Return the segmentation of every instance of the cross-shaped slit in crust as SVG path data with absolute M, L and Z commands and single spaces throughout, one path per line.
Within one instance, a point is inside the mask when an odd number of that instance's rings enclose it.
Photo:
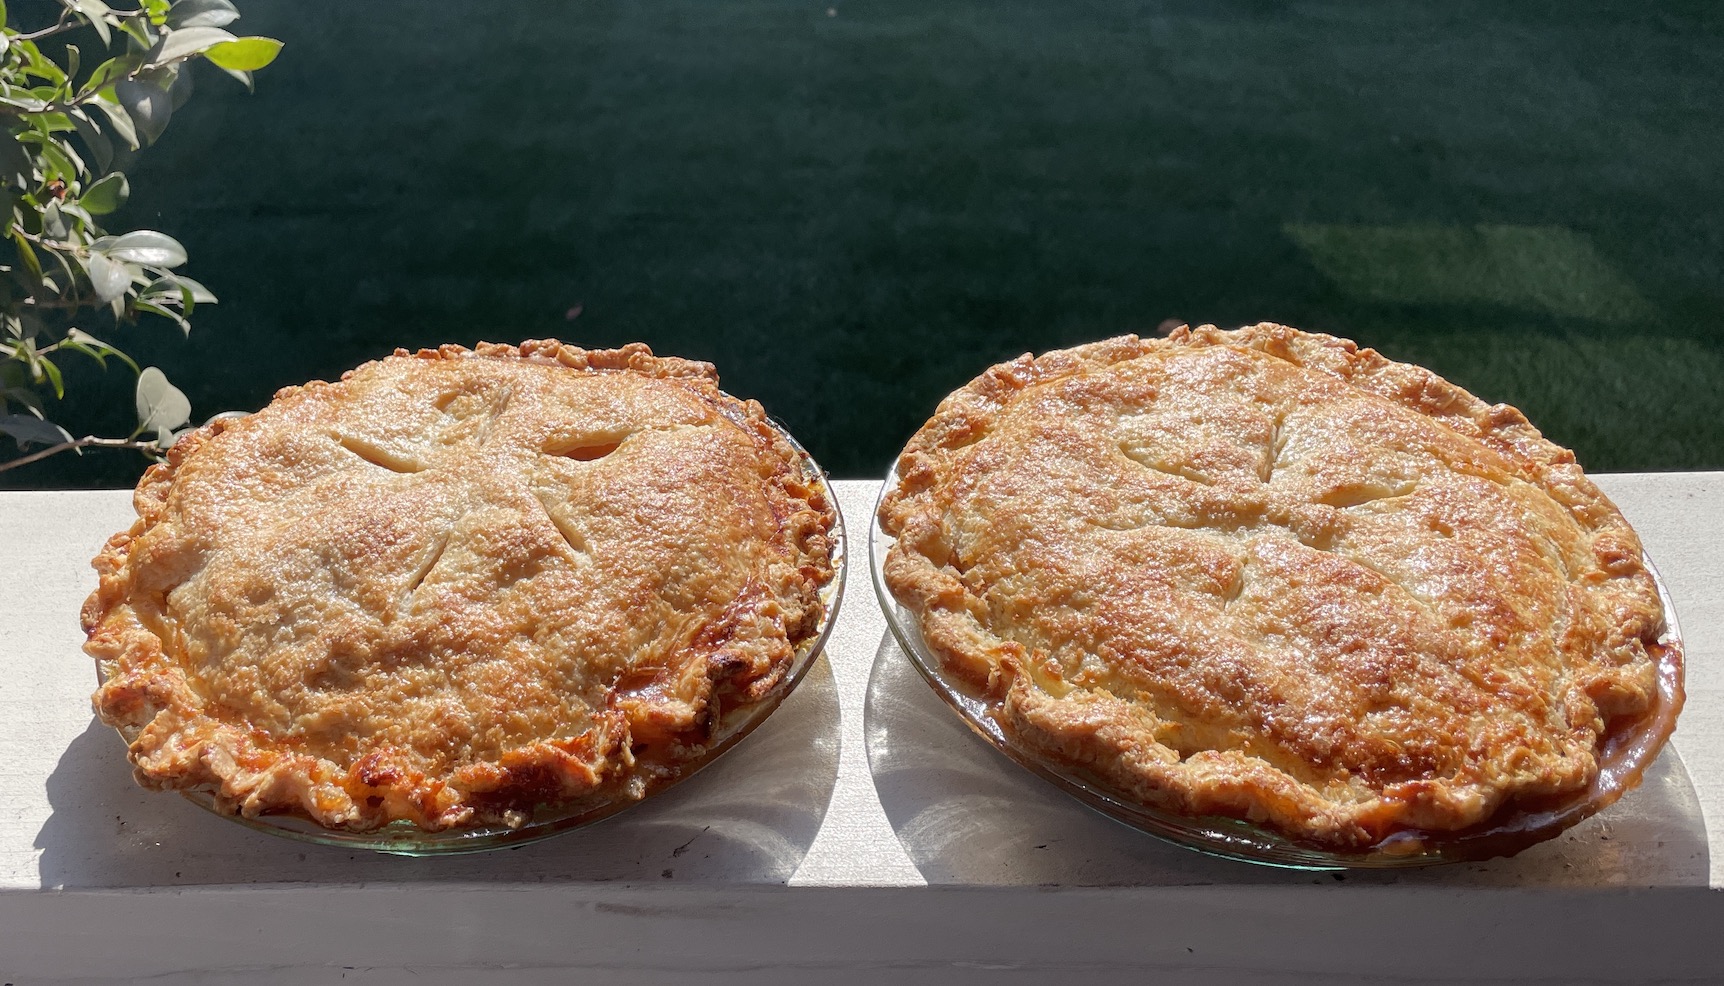
M 539 503 L 552 527 L 568 545 L 576 559 L 586 558 L 590 556 L 590 544 L 583 531 L 559 517 L 557 511 L 553 510 L 553 501 L 542 491 L 536 488 L 533 490 L 534 500 Z
M 567 449 L 553 452 L 547 449 L 547 453 L 584 462 L 595 461 L 611 454 L 621 446 L 622 440 L 614 441 L 600 441 L 587 444 L 577 445 Z
M 423 471 L 426 467 L 424 463 L 415 457 L 402 455 L 367 439 L 352 435 L 336 434 L 332 438 L 343 448 L 369 464 L 397 473 L 408 474 Z
M 1126 440 L 1120 442 L 1120 450 L 1128 458 L 1142 466 L 1156 472 L 1203 486 L 1210 486 L 1214 484 L 1214 480 L 1206 474 L 1183 463 L 1174 461 L 1157 455 L 1151 450 Z
M 1366 480 L 1341 486 L 1319 496 L 1315 502 L 1339 509 L 1348 509 L 1382 501 L 1398 499 L 1413 495 L 1419 484 L 1412 479 L 1391 480 Z
M 459 524 L 459 519 L 435 539 L 432 549 L 426 553 L 425 558 L 411 578 L 404 595 L 410 597 L 421 587 L 447 551 L 455 526 Z

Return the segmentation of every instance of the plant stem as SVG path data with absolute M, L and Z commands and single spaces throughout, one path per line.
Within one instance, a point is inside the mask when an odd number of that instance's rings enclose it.
M 70 23 L 72 11 L 68 8 L 62 12 L 57 22 L 51 26 L 32 33 L 22 33 L 15 36 L 14 40 L 21 41 L 33 41 L 71 29 L 74 25 Z
M 41 109 L 26 109 L 0 103 L 0 115 L 13 116 L 24 116 L 63 113 L 80 108 L 98 98 L 102 90 L 111 87 L 117 82 L 135 80 L 147 69 L 157 67 L 157 63 L 146 63 L 111 79 L 101 88 L 88 91 L 61 102 L 45 102 Z
M 88 447 L 146 450 L 157 448 L 157 443 L 150 441 L 141 441 L 134 439 L 117 439 L 86 436 L 86 437 L 50 446 L 27 455 L 0 463 L 0 472 L 23 466 L 46 458 L 61 452 Z
M 73 11 L 69 8 L 63 11 L 55 24 L 37 31 L 28 33 L 20 33 L 14 36 L 15 41 L 33 41 L 87 25 L 88 19 L 81 18 L 73 21 Z M 110 10 L 111 15 L 121 18 L 140 15 L 145 12 L 141 8 L 134 10 Z
M 14 223 L 8 231 L 47 249 L 76 254 L 80 256 L 87 256 L 88 252 L 86 248 L 68 241 L 51 240 L 38 234 L 32 234 L 24 230 L 21 225 Z

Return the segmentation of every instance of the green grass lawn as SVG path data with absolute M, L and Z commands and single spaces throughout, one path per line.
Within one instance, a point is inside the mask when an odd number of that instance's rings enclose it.
M 160 227 L 188 244 L 192 272 L 222 296 L 186 342 L 166 324 L 131 329 L 124 341 L 186 389 L 199 413 L 259 407 L 277 387 L 337 373 L 397 347 L 555 336 L 590 346 L 645 340 L 659 351 L 715 361 L 729 391 L 761 399 L 838 477 L 876 476 L 942 395 L 998 359 L 1154 326 L 1168 318 L 1233 325 L 1267 318 L 1352 337 L 1395 358 L 1422 362 L 1492 401 L 1513 402 L 1592 470 L 1724 468 L 1724 7 L 1714 4 L 1591 3 L 937 2 L 513 0 L 509 3 L 241 1 L 241 28 L 288 42 L 252 96 L 211 71 L 166 135 L 132 170 L 133 202 L 119 223 Z M 127 430 L 129 373 L 71 375 L 76 404 L 60 415 L 73 429 Z M 0 474 L 9 486 L 120 485 L 136 478 L 138 458 L 110 452 Z

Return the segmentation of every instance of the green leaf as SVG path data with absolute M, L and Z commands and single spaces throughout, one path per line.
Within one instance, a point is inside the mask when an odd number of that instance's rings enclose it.
M 184 29 L 171 31 L 163 35 L 147 57 L 148 63 L 161 64 L 196 55 L 219 43 L 235 40 L 235 35 L 215 27 L 189 27 Z
M 156 87 L 168 92 L 181 74 L 181 63 L 170 63 L 149 65 L 142 67 L 132 77 L 135 81 Z
M 105 357 L 112 357 L 120 359 L 136 373 L 141 372 L 139 367 L 128 355 L 111 345 L 78 328 L 68 328 L 63 345 L 90 356 L 105 367 Z
M 81 54 L 79 48 L 74 44 L 66 44 L 65 49 L 65 57 L 66 61 L 65 74 L 68 79 L 75 78 L 79 70 Z
M 249 93 L 254 91 L 254 84 L 252 74 L 249 72 L 231 70 L 217 66 L 222 71 L 235 79 L 245 86 L 246 89 Z
M 39 154 L 42 159 L 45 179 L 57 176 L 69 184 L 79 179 L 79 170 L 64 148 L 49 140 L 40 145 Z
M 20 50 L 24 57 L 25 64 L 22 70 L 23 76 L 38 78 L 57 88 L 66 81 L 66 72 L 58 63 L 44 55 L 36 45 L 32 44 L 20 45 Z
M 194 27 L 224 27 L 239 18 L 239 12 L 229 0 L 180 0 L 168 11 L 166 24 L 176 30 Z
M 81 158 L 70 144 L 56 139 L 52 139 L 48 142 L 53 146 L 72 168 L 72 176 L 66 178 L 68 185 L 81 180 L 88 174 L 88 169 Z
M 63 0 L 69 7 L 83 16 L 101 39 L 105 47 L 111 45 L 111 32 L 105 17 L 113 12 L 103 0 Z
M 80 89 L 80 93 L 85 94 L 101 90 L 111 84 L 116 80 L 129 74 L 143 64 L 142 56 L 136 53 L 128 53 L 108 59 L 98 66 L 91 74 Z
M 101 237 L 91 244 L 92 250 L 108 255 L 112 259 L 131 262 L 156 267 L 174 267 L 186 262 L 187 256 L 184 247 L 177 241 L 163 233 L 147 230 L 138 230 L 115 237 L 109 236 Z
M 87 259 L 87 270 L 91 285 L 100 303 L 106 303 L 124 294 L 131 284 L 130 273 L 125 266 L 99 253 L 92 253 Z
M 64 241 L 70 236 L 70 228 L 63 215 L 58 200 L 50 199 L 42 211 L 43 236 L 53 240 Z
M 66 132 L 74 129 L 74 125 L 67 114 L 58 112 L 46 112 L 38 114 L 26 114 L 22 118 L 40 133 L 49 134 Z
M 191 418 L 191 405 L 188 398 L 168 381 L 162 371 L 153 366 L 144 369 L 139 376 L 136 389 L 136 407 L 140 432 L 155 430 L 160 438 L 164 438 Z
M 14 229 L 12 238 L 17 248 L 20 259 L 34 279 L 35 284 L 39 286 L 43 276 L 43 270 L 32 246 L 22 233 Z
M 61 210 L 64 215 L 74 218 L 80 224 L 73 227 L 75 231 L 80 232 L 93 227 L 95 223 L 92 215 L 78 200 L 69 198 L 61 201 Z
M 0 96 L 0 105 L 5 105 L 15 107 L 27 113 L 36 113 L 46 109 L 48 104 L 43 100 L 27 95 L 4 94 Z
M 153 143 L 166 127 L 172 114 L 171 98 L 165 90 L 152 85 L 131 80 L 123 79 L 115 84 L 115 92 L 120 104 L 135 125 L 137 135 L 144 144 Z
M 108 138 L 82 109 L 72 109 L 69 115 L 77 131 L 94 158 L 99 172 L 106 172 L 112 163 L 113 152 L 112 145 Z
M 56 283 L 53 276 L 54 272 L 46 270 L 43 280 L 44 289 L 53 294 L 64 295 L 76 281 L 77 277 L 72 268 L 72 261 L 77 256 L 67 251 L 45 247 L 45 253 L 59 265 L 60 271 L 65 277 Z M 83 267 L 83 260 L 78 260 L 80 271 Z
M 191 329 L 189 321 L 181 314 L 161 305 L 141 300 L 135 300 L 132 304 L 132 308 L 138 312 L 144 312 L 157 315 L 173 322 L 181 329 L 183 334 L 189 336 Z
M 105 99 L 99 98 L 92 101 L 93 105 L 103 112 L 110 122 L 110 126 L 116 136 L 124 142 L 129 149 L 136 150 L 140 145 L 134 124 L 129 114 L 124 108 Z
M 192 96 L 194 89 L 194 75 L 188 68 L 182 71 L 178 71 L 168 87 L 172 109 L 177 112 Z
M 155 283 L 168 285 L 180 290 L 190 290 L 192 302 L 199 304 L 214 304 L 218 302 L 218 298 L 201 283 L 189 277 L 178 274 L 170 274 Z
M 123 173 L 116 172 L 107 175 L 89 186 L 78 200 L 84 208 L 94 215 L 105 215 L 113 212 L 125 204 L 129 196 L 129 182 Z
M 57 399 L 64 399 L 64 387 L 62 373 L 52 361 L 44 357 L 36 356 L 32 361 L 31 369 L 38 379 L 46 379 L 52 387 Z
M 35 41 L 15 37 L 14 45 L 26 75 L 32 74 L 46 76 L 64 74 L 54 62 L 43 54 Z
M 253 71 L 261 69 L 273 62 L 284 45 L 281 41 L 263 37 L 247 37 L 220 43 L 209 48 L 204 55 L 213 64 L 235 71 Z
M 40 418 L 44 412 L 44 407 L 40 398 L 34 391 L 19 387 L 0 388 L 0 399 L 15 402 L 29 408 Z
M 0 416 L 0 431 L 10 436 L 21 450 L 29 444 L 54 445 L 72 441 L 72 436 L 62 428 L 50 422 L 29 415 L 9 414 Z
M 106 354 L 98 349 L 68 338 L 59 343 L 59 347 L 84 354 L 98 363 L 105 372 L 106 368 Z
M 126 18 L 120 22 L 120 30 L 135 41 L 140 48 L 146 51 L 153 49 L 157 42 L 159 34 L 146 14 Z

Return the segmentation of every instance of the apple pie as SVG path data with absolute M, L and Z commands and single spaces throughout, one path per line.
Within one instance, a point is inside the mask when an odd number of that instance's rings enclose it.
M 593 352 L 549 341 L 397 353 L 329 381 L 284 389 L 258 414 L 213 422 L 181 440 L 136 488 L 137 523 L 111 539 L 94 563 L 101 581 L 82 612 L 88 652 L 100 662 L 104 680 L 93 699 L 100 717 L 127 735 L 137 778 L 148 787 L 210 791 L 229 812 L 299 814 L 332 829 L 363 831 L 402 821 L 430 830 L 525 823 L 537 808 L 641 797 L 702 755 L 723 712 L 772 697 L 824 616 L 820 588 L 833 578 L 834 509 L 804 456 L 755 403 L 723 394 L 710 364 L 654 356 L 644 344 Z
M 1635 532 L 1563 449 L 1545 439 L 1514 407 L 1488 404 L 1423 368 L 1395 362 L 1345 340 L 1267 323 L 1232 331 L 1180 328 L 1164 339 L 1119 338 L 997 365 L 948 397 L 904 450 L 878 522 L 895 540 L 883 567 L 886 586 L 914 618 L 945 675 L 979 695 L 1013 748 L 1092 780 L 1114 798 L 1178 816 L 1238 819 L 1298 844 L 1333 852 L 1408 851 L 1495 830 L 1554 834 L 1541 818 L 1572 824 L 1632 786 L 1670 733 L 1681 704 L 1681 653 L 1664 639 L 1665 613 Z

